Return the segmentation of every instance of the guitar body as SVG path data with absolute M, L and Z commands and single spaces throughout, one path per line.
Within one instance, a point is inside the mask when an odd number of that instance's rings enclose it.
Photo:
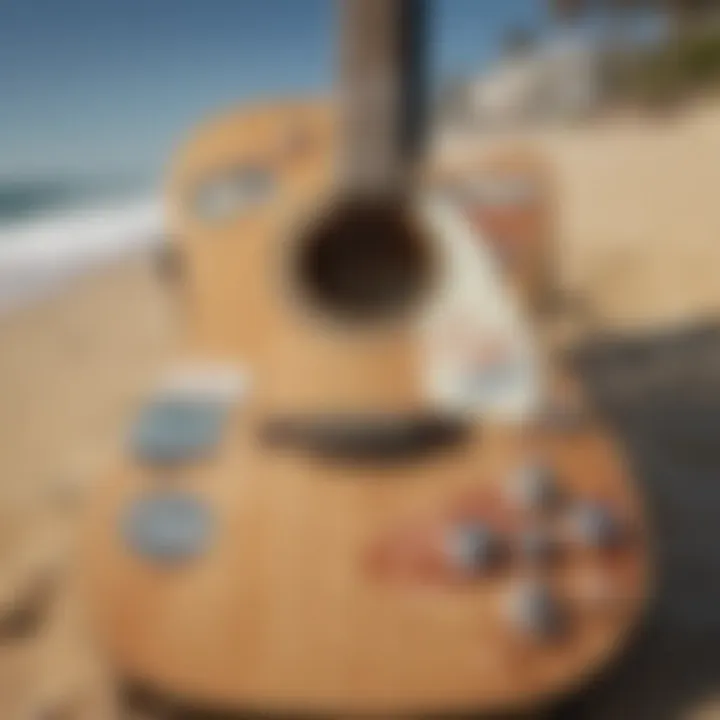
M 427 246 L 424 255 L 397 255 L 416 265 L 424 282 L 409 283 L 405 310 L 380 322 L 359 321 L 351 312 L 369 309 L 362 294 L 337 295 L 339 283 L 323 285 L 324 261 L 302 263 L 340 205 L 331 196 L 338 143 L 333 112 L 321 103 L 288 102 L 231 113 L 201 128 L 179 155 L 168 186 L 171 223 L 183 269 L 182 289 L 186 320 L 183 362 L 219 362 L 240 369 L 247 382 L 241 400 L 231 405 L 214 452 L 186 463 L 158 464 L 128 450 L 98 491 L 88 516 L 85 551 L 87 589 L 98 639 L 118 674 L 198 706 L 283 713 L 400 713 L 498 710 L 532 706 L 573 690 L 617 654 L 640 616 L 648 589 L 647 542 L 640 503 L 616 446 L 587 409 L 585 420 L 569 427 L 544 420 L 541 408 L 554 387 L 527 325 L 523 303 L 498 273 L 490 274 L 485 243 L 459 207 L 436 207 L 431 182 L 417 201 L 409 224 Z M 145 502 L 181 497 L 192 507 L 179 535 L 195 527 L 183 549 L 169 558 L 138 542 L 131 522 Z M 500 365 L 515 351 L 522 356 L 521 368 L 498 394 L 464 384 L 462 367 L 487 361 L 484 353 L 464 355 L 467 339 L 484 347 L 485 332 L 501 339 Z M 406 418 L 456 418 L 463 431 L 440 433 L 438 443 L 386 441 L 381 418 L 407 440 Z M 241 198 L 200 198 L 209 178 L 238 176 L 251 171 Z M 601 509 L 617 532 L 603 533 L 604 524 L 575 522 L 587 508 Z M 530 468 L 547 481 L 544 492 L 526 493 Z M 499 539 L 497 553 L 484 553 L 477 527 Z M 552 553 L 533 552 L 530 536 L 553 539 Z M 305 418 L 293 432 L 286 419 Z

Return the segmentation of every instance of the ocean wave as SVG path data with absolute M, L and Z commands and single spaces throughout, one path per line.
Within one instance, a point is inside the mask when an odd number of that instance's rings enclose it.
M 134 252 L 153 249 L 164 243 L 162 202 L 153 198 L 121 204 L 109 204 L 71 211 L 65 210 L 31 220 L 21 221 L 0 227 L 0 310 L 4 310 L 45 294 L 80 274 Z

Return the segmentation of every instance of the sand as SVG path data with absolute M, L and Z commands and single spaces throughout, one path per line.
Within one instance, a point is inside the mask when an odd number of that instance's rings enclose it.
M 137 256 L 82 278 L 55 295 L 0 319 L 0 631 L 0 718 L 26 720 L 41 707 L 68 714 L 56 717 L 100 719 L 111 716 L 111 700 L 84 632 L 68 569 L 75 523 L 87 486 L 99 481 L 117 448 L 131 411 L 142 390 L 172 352 L 178 319 L 166 288 L 157 279 L 148 256 Z M 632 117 L 614 118 L 582 126 L 523 133 L 522 139 L 544 149 L 557 171 L 561 284 L 585 297 L 593 311 L 595 328 L 634 330 L 720 315 L 720 161 L 720 104 L 703 104 L 676 118 L 652 121 Z M 8 628 L 8 608 L 39 604 L 42 620 L 39 628 Z M 519 140 L 510 134 L 480 141 L 451 138 L 444 149 L 451 157 L 462 141 L 463 155 Z M 720 717 L 717 704 L 688 707 L 686 717 Z
M 73 589 L 64 572 L 72 559 L 73 528 L 87 484 L 99 480 L 118 448 L 127 417 L 142 390 L 172 350 L 174 320 L 166 289 L 157 282 L 150 259 L 141 255 L 77 280 L 58 294 L 0 319 L 0 544 L 0 718 L 25 720 L 36 704 L 66 707 L 85 701 L 85 694 L 96 692 L 96 683 L 87 680 L 95 671 L 77 621 L 78 609 L 66 596 Z M 51 606 L 40 609 L 51 619 L 36 632 L 2 632 L 5 626 L 16 624 L 12 610 L 49 600 Z M 94 708 L 77 717 L 101 718 Z
M 716 196 L 720 185 L 720 104 L 706 102 L 673 117 L 651 119 L 637 116 L 614 117 L 587 124 L 520 133 L 495 134 L 485 138 L 449 137 L 441 146 L 446 157 L 462 159 L 473 152 L 481 155 L 520 143 L 539 148 L 552 163 L 557 179 L 560 270 L 564 286 L 587 295 L 603 326 L 632 329 L 678 322 L 700 315 L 715 315 L 720 309 L 720 290 L 715 279 L 720 257 L 720 205 Z

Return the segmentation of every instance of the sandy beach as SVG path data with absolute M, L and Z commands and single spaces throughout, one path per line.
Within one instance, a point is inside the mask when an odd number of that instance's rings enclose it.
M 171 354 L 179 320 L 166 287 L 159 281 L 149 252 L 137 252 L 73 279 L 44 297 L 0 317 L 0 599 L 0 630 L 12 612 L 40 595 L 51 606 L 37 632 L 0 637 L 0 718 L 26 720 L 42 709 L 68 713 L 41 717 L 102 719 L 109 712 L 83 632 L 75 622 L 70 583 L 54 573 L 70 566 L 74 523 L 89 485 L 99 481 L 117 449 L 133 405 L 144 387 Z M 559 261 L 562 286 L 585 297 L 595 316 L 594 329 L 636 331 L 720 316 L 720 201 L 720 103 L 705 103 L 672 118 L 651 120 L 622 116 L 584 125 L 481 139 L 450 137 L 442 144 L 445 155 L 481 153 L 515 142 L 531 143 L 546 153 L 557 175 Z M 720 717 L 705 700 L 689 707 L 683 717 Z
M 2 519 L 0 551 L 0 626 L 7 623 L 11 637 L 17 611 L 25 605 L 45 601 L 48 592 L 61 607 L 54 614 L 58 625 L 1 645 L 0 656 L 0 717 L 29 719 L 36 702 L 66 703 L 56 697 L 68 692 L 72 703 L 80 677 L 86 673 L 82 634 L 62 609 L 63 583 L 51 591 L 46 586 L 57 583 L 56 572 L 70 571 L 75 514 L 88 484 L 99 479 L 117 451 L 130 408 L 172 347 L 173 312 L 154 274 L 148 255 L 119 261 L 73 281 L 63 289 L 0 319 L 0 374 L 2 381 L 0 412 L 1 463 L 0 512 Z
M 653 118 L 625 115 L 596 120 L 588 124 L 487 137 L 450 137 L 441 145 L 444 156 L 461 159 L 473 152 L 480 154 L 496 152 L 498 147 L 524 145 L 540 150 L 551 162 L 557 181 L 559 260 L 563 287 L 577 290 L 588 297 L 603 322 L 611 326 L 629 328 L 677 322 L 687 318 L 715 314 L 720 308 L 720 292 L 714 279 L 720 253 L 717 240 L 720 221 L 716 192 L 720 178 L 720 166 L 713 160 L 720 147 L 720 104 L 705 101 L 674 116 Z

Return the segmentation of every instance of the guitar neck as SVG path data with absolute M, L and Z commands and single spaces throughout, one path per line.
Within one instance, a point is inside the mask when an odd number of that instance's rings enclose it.
M 373 194 L 402 193 L 411 187 L 415 168 L 422 154 L 425 138 L 427 105 L 426 36 L 428 13 L 428 0 L 343 0 L 340 56 L 340 113 L 343 142 L 340 157 L 341 181 L 346 190 Z

